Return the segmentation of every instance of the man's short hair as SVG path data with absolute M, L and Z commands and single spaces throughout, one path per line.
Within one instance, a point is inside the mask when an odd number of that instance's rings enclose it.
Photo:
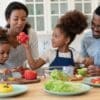
M 100 16 L 100 6 L 98 6 L 94 11 L 94 13 Z

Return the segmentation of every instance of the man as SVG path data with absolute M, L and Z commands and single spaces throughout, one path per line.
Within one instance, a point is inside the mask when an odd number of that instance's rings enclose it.
M 85 57 L 89 57 L 93 58 L 94 64 L 94 65 L 89 66 L 88 69 L 88 73 L 92 76 L 96 76 L 100 75 L 100 6 L 98 6 L 95 10 L 93 14 L 93 17 L 91 23 L 91 32 L 87 34 L 86 33 L 86 37 L 85 35 L 82 42 L 82 55 Z

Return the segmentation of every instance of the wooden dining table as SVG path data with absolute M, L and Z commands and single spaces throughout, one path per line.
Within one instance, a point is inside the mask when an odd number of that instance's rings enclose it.
M 0 97 L 0 100 L 100 100 L 100 88 L 98 87 L 94 87 L 88 92 L 84 94 L 73 96 L 61 96 L 49 94 L 44 91 L 44 83 L 48 80 L 44 78 L 42 78 L 40 82 L 37 83 L 25 84 L 28 88 L 28 91 L 26 93 L 16 96 L 7 98 L 3 98 L 1 99 Z

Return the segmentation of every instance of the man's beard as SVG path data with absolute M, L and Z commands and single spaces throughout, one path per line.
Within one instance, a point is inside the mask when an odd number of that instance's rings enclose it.
M 95 34 L 93 30 L 92 31 L 93 37 L 97 39 L 99 39 L 100 37 L 100 31 L 96 33 L 98 33 L 99 34 Z
M 94 38 L 99 39 L 100 37 L 100 35 L 94 35 L 93 33 L 93 36 Z
M 93 35 L 94 38 L 99 39 L 100 37 L 100 35 Z

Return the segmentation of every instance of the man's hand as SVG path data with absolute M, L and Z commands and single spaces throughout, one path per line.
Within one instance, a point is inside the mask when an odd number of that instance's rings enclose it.
M 89 67 L 88 65 L 88 74 L 91 76 L 100 76 L 100 67 L 94 65 L 90 65 Z
M 86 57 L 83 62 L 84 65 L 85 63 L 85 66 L 88 66 L 93 64 L 94 62 L 93 58 L 89 57 Z

